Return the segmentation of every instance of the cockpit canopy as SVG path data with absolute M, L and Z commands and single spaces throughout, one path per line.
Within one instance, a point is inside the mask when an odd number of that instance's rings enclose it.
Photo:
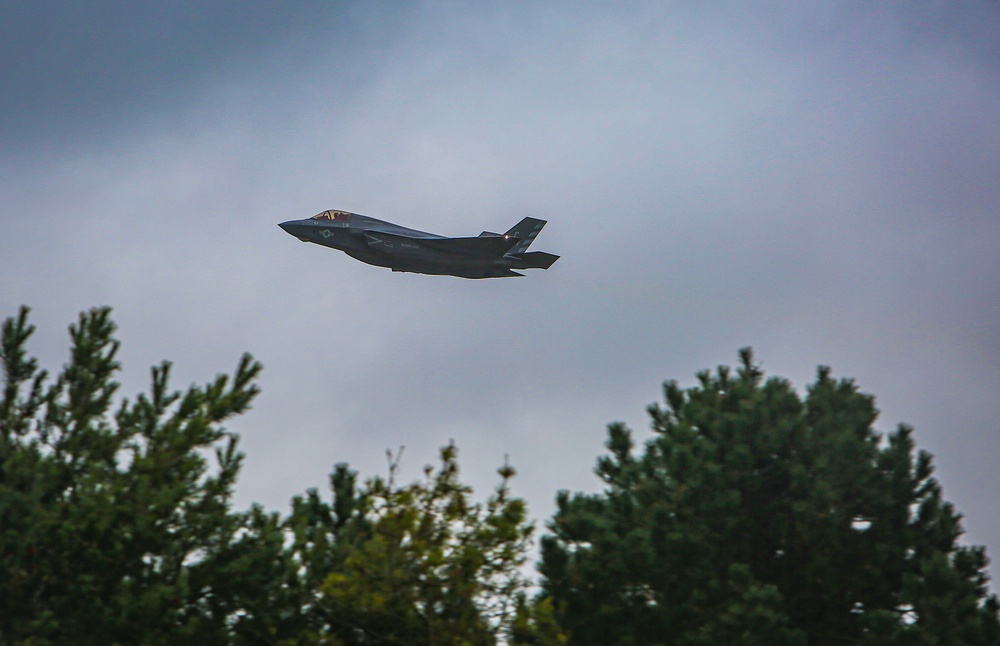
M 351 213 L 343 211 L 333 210 L 325 210 L 309 219 L 318 220 L 343 221 L 350 221 Z

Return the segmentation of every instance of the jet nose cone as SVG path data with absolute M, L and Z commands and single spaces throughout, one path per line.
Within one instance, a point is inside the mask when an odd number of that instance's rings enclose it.
M 290 220 L 292 221 L 281 222 L 278 226 L 287 233 L 294 236 L 300 240 L 306 242 L 310 241 L 312 230 L 309 221 L 297 220 Z

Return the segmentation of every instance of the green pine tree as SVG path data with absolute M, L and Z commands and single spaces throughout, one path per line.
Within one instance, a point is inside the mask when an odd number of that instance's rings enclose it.
M 872 429 L 877 413 L 872 396 L 860 393 L 851 380 L 834 380 L 825 367 L 802 399 L 786 380 L 764 377 L 745 348 L 740 368 L 699 373 L 697 386 L 682 390 L 674 381 L 664 384 L 666 405 L 649 407 L 654 435 L 637 455 L 630 431 L 619 423 L 609 426 L 608 455 L 599 459 L 596 471 L 606 487 L 597 495 L 559 493 L 557 511 L 542 542 L 543 593 L 574 644 L 1000 644 L 997 599 L 987 591 L 984 549 L 959 545 L 960 515 L 943 498 L 927 452 L 916 452 L 909 427 L 901 426 L 886 437 Z
M 107 307 L 85 312 L 71 329 L 71 357 L 54 380 L 27 353 L 26 344 L 33 332 L 25 309 L 3 323 L 0 351 L 4 380 L 0 410 L 0 644 L 425 644 L 564 643 L 548 603 L 528 604 L 521 570 L 532 530 L 523 501 L 510 495 L 508 483 L 515 471 L 506 465 L 500 469 L 501 483 L 485 503 L 473 502 L 470 488 L 458 478 L 457 450 L 452 444 L 442 449 L 440 469 L 427 468 L 424 481 L 396 487 L 393 467 L 388 480 L 375 478 L 359 487 L 356 474 L 341 463 L 331 475 L 332 502 L 323 501 L 314 489 L 294 499 L 291 514 L 284 518 L 255 505 L 247 512 L 232 512 L 230 501 L 242 458 L 236 436 L 222 428 L 223 421 L 248 409 L 258 389 L 253 382 L 261 366 L 245 355 L 234 374 L 182 392 L 169 389 L 170 363 L 153 367 L 151 393 L 115 403 L 118 343 Z
M 220 426 L 223 421 L 246 410 L 258 391 L 253 382 L 261 366 L 245 355 L 231 378 L 222 375 L 204 386 L 192 386 L 183 393 L 169 389 L 170 363 L 153 367 L 151 392 L 115 404 L 118 343 L 107 307 L 84 312 L 71 330 L 71 359 L 53 380 L 28 355 L 25 345 L 33 331 L 24 307 L 18 316 L 4 321 L 0 349 L 4 383 L 0 408 L 0 644 L 224 643 L 235 627 L 267 604 L 254 597 L 261 579 L 274 576 L 274 562 L 283 547 L 275 520 L 256 510 L 248 514 L 231 514 L 229 503 L 242 456 L 237 450 L 237 438 Z

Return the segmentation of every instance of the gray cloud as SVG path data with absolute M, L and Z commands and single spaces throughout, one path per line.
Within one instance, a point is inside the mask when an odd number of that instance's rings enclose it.
M 555 490 L 596 487 L 591 470 L 608 422 L 621 419 L 644 433 L 646 405 L 659 398 L 662 379 L 691 383 L 696 370 L 736 361 L 736 348 L 753 344 L 767 371 L 805 386 L 823 363 L 878 396 L 884 431 L 903 421 L 915 425 L 918 444 L 935 453 L 946 495 L 966 514 L 970 541 L 1000 550 L 1000 524 L 995 513 L 998 331 L 1000 88 L 997 75 L 996 11 L 990 4 L 802 7 L 762 4 L 586 6 L 541 3 L 483 7 L 433 2 L 398 15 L 385 9 L 310 5 L 291 13 L 256 5 L 179 6 L 154 21 L 148 10 L 108 4 L 51 19 L 52 12 L 18 7 L 4 25 L 28 63 L 2 76 L 23 94 L 2 106 L 0 307 L 33 304 L 39 332 L 33 348 L 51 368 L 65 361 L 65 327 L 81 308 L 110 303 L 122 328 L 125 393 L 144 389 L 148 365 L 172 358 L 179 386 L 231 368 L 242 351 L 250 350 L 266 365 L 256 409 L 233 424 L 248 455 L 238 498 L 284 510 L 288 497 L 324 482 L 333 462 L 348 461 L 368 475 L 385 472 L 384 450 L 406 444 L 403 465 L 413 477 L 450 437 L 459 443 L 468 480 L 484 491 L 507 453 L 520 472 L 517 487 L 539 519 L 550 513 Z M 503 229 L 527 214 L 550 220 L 536 245 L 564 256 L 550 271 L 510 281 L 476 281 L 393 274 L 286 236 L 276 222 L 338 207 L 453 236 Z M 84 110 L 65 112 L 49 106 L 56 95 Z

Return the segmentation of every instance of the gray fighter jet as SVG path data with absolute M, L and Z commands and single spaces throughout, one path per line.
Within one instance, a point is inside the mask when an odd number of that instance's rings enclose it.
M 366 216 L 339 210 L 326 210 L 308 219 L 287 221 L 279 224 L 282 229 L 302 241 L 314 243 L 340 250 L 352 257 L 368 264 L 389 268 L 395 271 L 474 278 L 523 276 L 514 270 L 537 268 L 548 269 L 560 256 L 542 252 L 528 252 L 527 249 L 547 221 L 526 217 L 504 234 L 483 231 L 478 237 L 462 237 L 452 238 L 414 230 Z

